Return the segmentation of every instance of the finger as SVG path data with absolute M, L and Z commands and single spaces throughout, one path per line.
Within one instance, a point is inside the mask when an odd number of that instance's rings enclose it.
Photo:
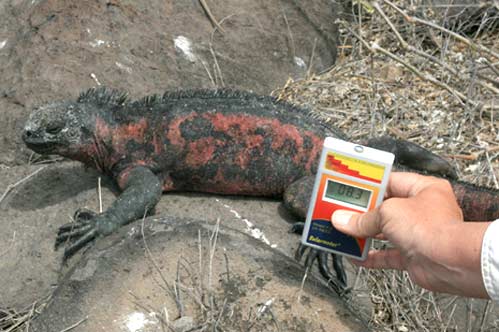
M 414 196 L 420 192 L 424 189 L 442 180 L 429 176 L 424 176 L 419 174 L 406 172 L 391 172 L 390 177 L 386 191 L 386 198 L 393 197 L 410 197 Z
M 388 269 L 405 270 L 404 260 L 402 255 L 398 249 L 388 249 L 384 250 L 373 250 L 369 251 L 367 259 L 364 261 L 355 260 L 351 260 L 355 265 L 364 267 L 368 268 L 379 269 Z
M 421 181 L 421 175 L 415 173 L 401 172 L 391 172 L 390 176 L 386 190 L 386 197 L 410 197 L 413 192 L 413 188 L 418 181 Z
M 345 210 L 336 210 L 332 215 L 332 223 L 336 229 L 352 236 L 364 238 L 370 237 L 374 237 L 381 233 L 381 220 L 378 209 L 373 210 L 362 214 L 353 211 Z

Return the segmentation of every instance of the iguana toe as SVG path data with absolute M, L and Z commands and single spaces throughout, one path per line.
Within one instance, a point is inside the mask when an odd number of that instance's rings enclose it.
M 96 238 L 98 234 L 96 229 L 94 228 L 92 229 L 91 229 L 77 240 L 66 247 L 63 257 L 63 261 L 66 261 L 68 259 L 87 244 Z
M 80 222 L 87 220 L 91 220 L 97 217 L 98 214 L 95 212 L 89 209 L 85 208 L 80 208 L 76 210 L 73 217 L 75 221 Z
M 303 222 L 295 222 L 291 227 L 290 231 L 289 231 L 290 233 L 299 234 L 301 235 L 303 232 L 305 223 Z
M 319 271 L 332 289 L 339 295 L 343 295 L 348 291 L 347 286 L 347 279 L 342 260 L 342 257 L 305 246 L 300 244 L 295 254 L 295 258 L 300 261 L 305 256 L 304 267 L 309 268 L 317 259 L 318 263 Z M 335 274 L 332 273 L 329 264 L 329 255 L 333 256 L 332 257 Z
M 75 231 L 82 228 L 88 226 L 86 225 L 92 224 L 92 221 L 90 220 L 86 220 L 82 221 L 76 222 L 71 222 L 63 225 L 59 227 L 58 231 L 58 235 L 60 235 L 64 233 Z
M 55 243 L 55 249 L 57 250 L 59 246 L 67 244 L 63 258 L 64 261 L 71 257 L 75 253 L 96 237 L 99 233 L 97 225 L 99 220 L 99 215 L 92 211 L 84 208 L 80 208 L 75 213 L 73 218 L 74 222 L 68 223 L 61 226 L 58 231 Z
M 95 227 L 91 224 L 87 224 L 77 228 L 72 229 L 64 230 L 59 229 L 59 232 L 56 238 L 55 248 L 57 249 L 60 245 L 68 241 L 79 238 L 83 236 Z M 62 226 L 67 228 L 67 225 Z

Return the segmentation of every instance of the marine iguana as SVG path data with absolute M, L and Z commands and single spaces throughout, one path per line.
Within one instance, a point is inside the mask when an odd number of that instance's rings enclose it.
M 122 192 L 113 204 L 101 214 L 85 212 L 75 214 L 76 222 L 61 226 L 56 239 L 56 246 L 66 241 L 71 242 L 64 252 L 64 260 L 96 237 L 108 235 L 121 226 L 140 218 L 158 202 L 163 191 L 195 191 L 225 194 L 283 197 L 285 206 L 302 217 L 305 216 L 323 141 L 326 135 L 346 139 L 341 131 L 314 118 L 313 113 L 266 96 L 231 90 L 206 90 L 167 92 L 161 96 L 155 95 L 132 101 L 125 93 L 98 87 L 84 92 L 74 101 L 55 102 L 36 109 L 30 116 L 24 128 L 23 139 L 29 148 L 41 154 L 56 154 L 80 161 L 110 176 L 116 181 Z M 450 176 L 455 175 L 452 168 L 445 160 L 414 144 L 385 137 L 371 140 L 364 144 L 394 152 L 399 161 L 414 169 L 426 170 Z M 467 220 L 491 220 L 499 215 L 499 193 L 460 182 L 452 183 Z M 340 259 L 333 258 L 333 265 L 340 283 L 344 285 L 345 277 Z M 327 256 L 319 254 L 320 272 L 328 277 Z

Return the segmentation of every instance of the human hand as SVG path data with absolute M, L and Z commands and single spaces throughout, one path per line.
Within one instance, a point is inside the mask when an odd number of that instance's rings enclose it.
M 355 264 L 369 268 L 379 268 L 407 270 L 411 279 L 417 284 L 430 290 L 474 297 L 488 298 L 482 279 L 480 259 L 483 236 L 489 223 L 483 222 L 465 223 L 451 186 L 447 180 L 410 173 L 399 173 L 393 172 L 387 188 L 386 200 L 376 209 L 363 214 L 345 210 L 338 210 L 333 213 L 332 218 L 333 225 L 338 230 L 356 237 L 375 237 L 389 240 L 395 248 L 384 250 L 371 250 L 365 262 L 353 261 Z

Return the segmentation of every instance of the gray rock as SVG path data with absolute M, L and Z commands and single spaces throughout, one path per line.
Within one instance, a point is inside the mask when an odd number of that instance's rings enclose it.
M 77 265 L 61 282 L 48 306 L 30 325 L 34 332 L 60 331 L 88 317 L 71 331 L 131 331 L 132 321 L 134 331 L 161 331 L 161 324 L 180 316 L 195 317 L 196 325 L 218 326 L 224 330 L 237 331 L 246 331 L 251 328 L 258 331 L 274 331 L 277 325 L 281 331 L 366 331 L 365 327 L 338 297 L 313 276 L 309 275 L 302 290 L 300 289 L 304 270 L 299 264 L 265 244 L 243 233 L 221 226 L 218 232 L 214 233 L 215 226 L 201 221 L 171 217 L 152 217 L 122 229 L 119 234 L 112 235 L 114 245 L 103 247 L 99 244 L 91 249 Z M 93 275 L 84 280 L 76 280 L 72 277 L 75 272 L 88 265 L 89 260 L 97 260 L 97 268 Z M 187 327 L 189 318 L 179 326 Z
M 193 328 L 194 326 L 194 321 L 192 317 L 188 316 L 183 316 L 173 322 L 172 327 L 173 328 L 175 332 L 186 332 Z

